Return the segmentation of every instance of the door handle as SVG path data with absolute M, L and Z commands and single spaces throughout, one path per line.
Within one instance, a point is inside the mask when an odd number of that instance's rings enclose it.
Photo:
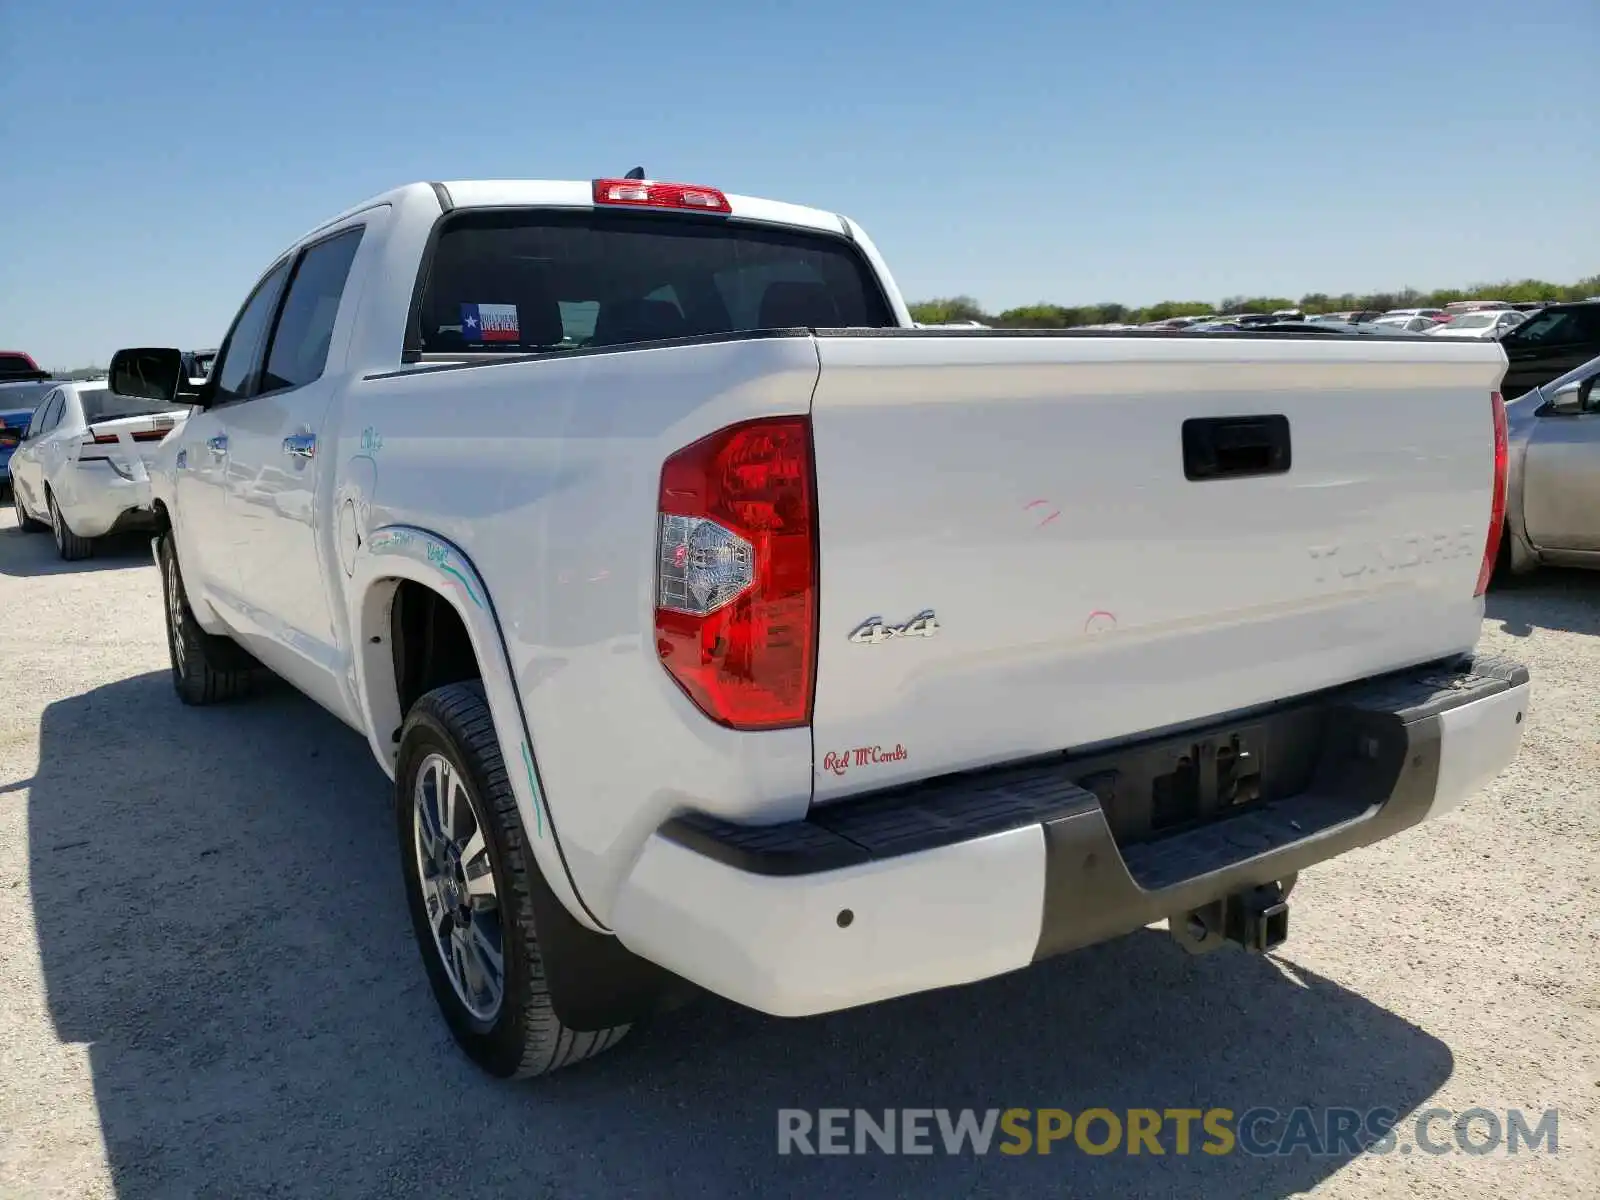
M 1195 418 L 1184 421 L 1181 430 L 1185 475 L 1191 481 L 1285 474 L 1291 467 L 1291 442 L 1289 421 L 1282 414 L 1245 417 Z
M 314 458 L 316 440 L 314 434 L 297 434 L 284 439 L 282 445 L 283 452 L 291 456 L 304 459 Z
M 206 448 L 215 456 L 220 456 L 226 453 L 228 446 L 228 439 L 226 435 L 218 435 L 207 439 Z

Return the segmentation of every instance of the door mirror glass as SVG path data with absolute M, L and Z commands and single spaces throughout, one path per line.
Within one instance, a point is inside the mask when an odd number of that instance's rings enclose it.
M 176 403 L 182 386 L 187 383 L 184 356 L 180 350 L 168 348 L 136 348 L 119 350 L 112 357 L 108 379 L 109 390 L 120 396 Z

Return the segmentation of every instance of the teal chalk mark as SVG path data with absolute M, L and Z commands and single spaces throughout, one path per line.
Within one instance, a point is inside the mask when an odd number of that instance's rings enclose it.
M 474 605 L 482 609 L 487 607 L 477 586 L 461 569 L 451 563 L 451 548 L 428 539 L 425 543 L 425 555 L 427 562 L 453 578 Z M 414 545 L 415 539 L 410 532 L 391 530 L 373 536 L 368 543 L 370 551 L 377 554 L 402 551 L 414 556 Z
M 361 450 L 367 455 L 375 454 L 383 448 L 383 438 L 373 427 L 369 426 L 362 431 L 360 442 Z
M 368 545 L 370 550 L 375 553 L 386 553 L 410 546 L 414 539 L 410 532 L 390 530 L 379 534 L 370 539 Z
M 460 571 L 447 563 L 441 563 L 440 566 L 443 571 L 457 580 L 461 585 L 463 589 L 475 605 L 482 609 L 483 605 L 472 585 Z
M 544 830 L 542 816 L 542 804 L 539 790 L 534 778 L 533 765 L 528 745 L 524 742 L 520 744 L 536 817 L 537 831 L 537 836 L 542 840 L 544 836 Z

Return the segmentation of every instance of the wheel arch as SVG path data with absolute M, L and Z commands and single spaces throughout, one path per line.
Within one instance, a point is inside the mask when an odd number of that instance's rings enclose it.
M 1540 562 L 1540 554 L 1528 535 L 1523 504 L 1525 491 L 1528 439 L 1524 437 L 1511 439 L 1506 486 L 1505 509 L 1505 524 L 1502 534 L 1506 544 L 1507 564 L 1511 574 L 1524 574 L 1535 570 Z
M 215 635 L 232 636 L 232 631 L 213 606 L 204 586 L 204 581 L 190 568 L 194 560 L 189 543 L 193 535 L 186 531 L 181 520 L 175 519 L 173 511 L 164 499 L 152 497 L 152 509 L 160 516 L 160 530 L 152 536 L 151 546 L 153 558 L 157 552 L 157 547 L 163 538 L 170 540 L 178 560 L 178 567 L 184 579 L 188 602 L 197 622 L 205 632 Z
M 574 919 L 589 930 L 605 934 L 612 932 L 583 902 L 569 870 L 540 779 L 535 750 L 491 596 L 471 560 L 447 538 L 413 526 L 391 525 L 373 530 L 356 551 L 349 588 L 356 697 L 373 754 L 390 779 L 395 777 L 399 732 L 405 716 L 396 668 L 395 601 L 405 583 L 418 585 L 448 607 L 467 633 L 489 705 L 507 774 L 535 861 L 549 886 Z

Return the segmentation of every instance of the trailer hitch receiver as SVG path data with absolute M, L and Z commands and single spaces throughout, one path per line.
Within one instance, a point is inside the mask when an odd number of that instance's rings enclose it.
M 1285 883 L 1272 882 L 1243 890 L 1189 912 L 1169 922 L 1171 933 L 1190 954 L 1205 954 L 1231 942 L 1253 953 L 1268 952 L 1283 944 L 1288 934 L 1288 913 L 1287 892 L 1294 882 L 1292 877 Z

